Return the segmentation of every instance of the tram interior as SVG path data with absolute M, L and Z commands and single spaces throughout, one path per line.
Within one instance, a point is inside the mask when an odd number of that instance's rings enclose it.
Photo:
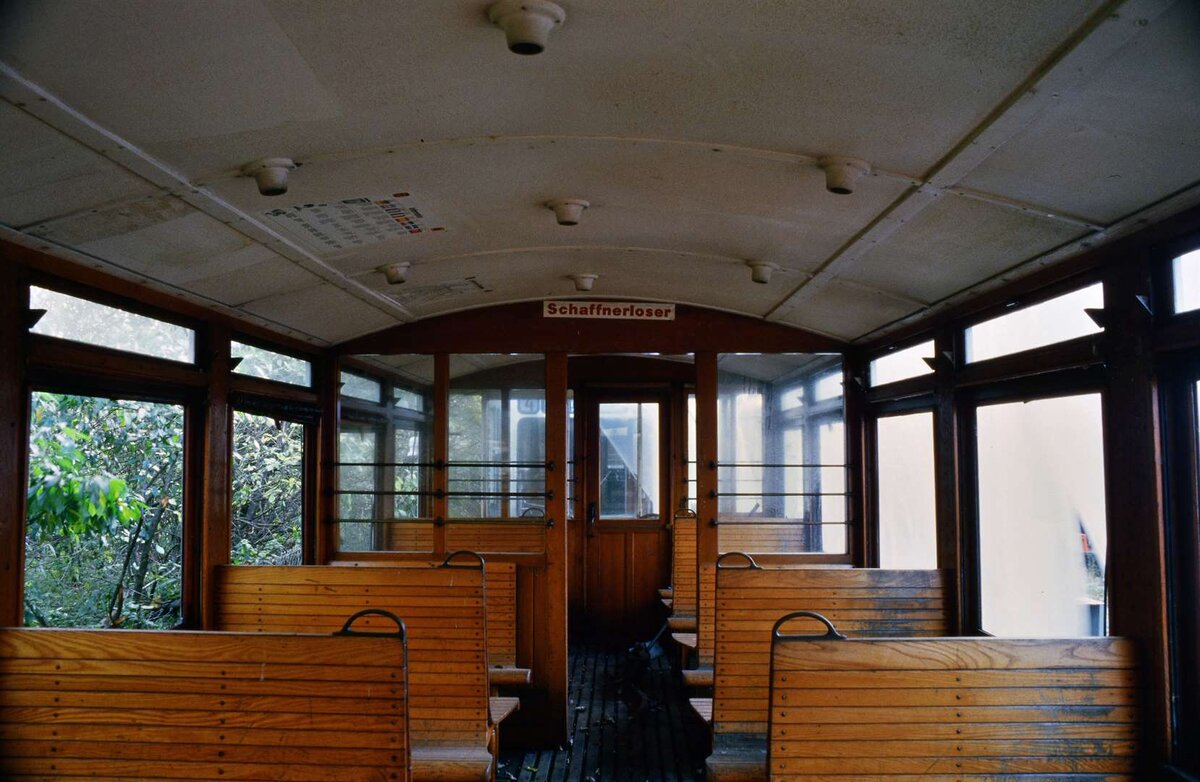
M 1200 8 L 1194 0 L 774 0 L 750 3 L 541 0 L 8 0 L 0 14 L 0 779 L 665 781 L 1200 779 Z

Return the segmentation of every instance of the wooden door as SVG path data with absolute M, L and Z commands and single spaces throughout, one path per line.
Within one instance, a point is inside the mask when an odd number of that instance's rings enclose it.
M 670 398 L 667 391 L 590 390 L 582 395 L 580 410 L 584 451 L 577 477 L 582 485 L 582 534 L 577 539 L 583 551 L 574 561 L 583 565 L 581 612 L 576 628 L 598 631 L 616 644 L 650 638 L 662 624 L 664 615 L 656 591 L 669 582 L 669 540 L 666 530 L 671 494 Z

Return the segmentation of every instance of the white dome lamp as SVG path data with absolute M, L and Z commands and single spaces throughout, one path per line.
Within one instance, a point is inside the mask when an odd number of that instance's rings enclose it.
M 566 17 L 565 11 L 557 4 L 548 0 L 501 0 L 488 7 L 488 19 L 504 31 L 509 50 L 514 53 L 524 55 L 539 55 L 545 48 L 550 31 L 564 22 Z
M 838 156 L 827 156 L 819 159 L 817 164 L 824 170 L 826 177 L 826 188 L 829 192 L 840 195 L 847 195 L 852 193 L 857 182 L 861 177 L 871 172 L 870 164 L 860 159 Z
M 546 207 L 554 211 L 558 224 L 565 226 L 576 226 L 580 221 L 583 211 L 590 207 L 590 202 L 576 198 L 552 200 L 546 203 Z
M 568 276 L 574 282 L 575 290 L 579 292 L 588 292 L 592 291 L 595 282 L 600 275 L 593 273 L 576 273 Z
M 402 284 L 406 282 L 411 265 L 411 262 L 398 262 L 380 267 L 378 270 L 384 274 L 388 283 L 392 285 Z
M 260 194 L 266 196 L 278 196 L 287 192 L 289 172 L 298 166 L 291 158 L 263 158 L 244 165 L 241 170 L 241 174 L 255 179 Z
M 745 264 L 751 268 L 751 278 L 753 282 L 760 284 L 768 284 L 770 281 L 774 272 L 780 269 L 778 265 L 769 262 L 754 260 L 748 260 Z

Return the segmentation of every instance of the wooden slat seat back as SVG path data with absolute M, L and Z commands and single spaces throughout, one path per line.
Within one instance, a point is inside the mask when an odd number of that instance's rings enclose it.
M 0 775 L 6 780 L 61 780 L 83 778 L 102 780 L 288 780 L 296 782 L 410 780 L 404 648 L 398 635 L 363 637 L 158 631 L 0 628 Z
M 493 666 L 515 667 L 516 663 L 516 565 L 512 562 L 486 560 L 485 565 L 487 636 L 488 663 Z M 374 567 L 387 568 L 406 567 L 427 568 L 441 563 L 406 560 L 339 560 L 333 565 L 347 567 Z
M 672 520 L 672 614 L 676 616 L 697 616 L 697 532 L 695 516 L 677 516 Z
M 438 745 L 478 748 L 488 746 L 488 697 L 484 573 L 479 565 L 429 565 L 421 567 L 259 566 L 223 566 L 216 570 L 216 612 L 218 629 L 269 632 L 323 632 L 334 628 L 338 616 L 363 608 L 382 608 L 404 618 L 408 634 L 411 739 L 415 748 Z
M 942 636 L 953 632 L 946 594 L 952 582 L 945 571 L 909 571 L 873 569 L 779 568 L 751 566 L 744 556 L 725 555 L 717 570 L 713 723 L 714 733 L 767 733 L 769 672 L 772 627 L 779 618 L 800 608 L 829 616 L 850 637 L 901 636 Z
M 770 726 L 770 779 L 782 782 L 884 780 L 1134 780 L 1139 729 L 1135 694 L 1137 673 L 1132 644 L 1123 639 L 1023 640 L 980 638 L 814 640 L 782 637 L 773 645 Z
M 716 622 L 715 615 L 717 586 L 716 581 L 716 569 L 714 565 L 709 564 L 700 568 L 698 583 L 697 652 L 698 664 L 700 668 L 710 668 L 714 665 L 715 645 L 715 630 Z

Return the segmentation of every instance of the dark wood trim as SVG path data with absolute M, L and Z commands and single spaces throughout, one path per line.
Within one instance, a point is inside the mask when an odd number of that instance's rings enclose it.
M 715 523 L 718 515 L 718 503 L 715 494 L 718 488 L 716 463 L 718 459 L 717 445 L 718 425 L 718 379 L 717 352 L 706 350 L 695 354 L 696 373 L 697 443 L 697 554 L 698 578 L 703 577 L 704 568 L 714 565 L 719 554 L 718 529 Z
M 1105 288 L 1105 310 L 1110 322 L 1105 341 L 1108 377 L 1103 409 L 1108 530 L 1108 556 L 1107 577 L 1111 590 L 1109 610 L 1112 634 L 1137 639 L 1143 657 L 1147 702 L 1144 714 L 1145 735 L 1143 757 L 1147 769 L 1158 767 L 1168 760 L 1171 743 L 1170 690 L 1168 659 L 1165 541 L 1160 449 L 1161 437 L 1153 350 L 1153 317 L 1135 300 L 1135 292 L 1149 290 L 1150 270 L 1147 259 L 1133 257 L 1109 270 Z
M 39 335 L 28 336 L 28 361 L 31 368 L 40 371 L 79 374 L 84 370 L 89 378 L 110 378 L 116 380 L 131 380 L 161 386 L 178 386 L 202 388 L 208 384 L 208 372 L 200 367 L 162 359 L 147 357 L 121 351 Z
M 7 364 L 0 373 L 0 626 L 18 626 L 23 624 L 23 600 L 25 509 L 29 431 L 29 394 L 25 374 L 26 319 L 28 306 L 27 286 L 20 269 L 11 265 L 0 263 L 0 355 L 7 356 Z
M 653 321 L 543 318 L 541 302 L 523 302 L 439 316 L 394 327 L 340 344 L 335 349 L 341 354 L 367 353 L 372 354 L 453 352 L 462 353 L 542 353 L 558 351 L 573 353 L 647 353 L 683 354 L 703 350 L 717 352 L 740 352 L 751 346 L 757 352 L 838 352 L 846 345 L 833 339 L 794 328 L 734 314 L 685 305 L 677 305 L 675 321 Z
M 870 387 L 866 394 L 867 401 L 872 404 L 876 404 L 887 401 L 898 400 L 930 394 L 936 386 L 936 380 L 933 373 L 877 386 Z
M 317 472 L 319 479 L 314 487 L 318 512 L 312 522 L 314 526 L 315 547 L 313 555 L 315 563 L 323 564 L 332 560 L 337 550 L 338 540 L 338 526 L 334 521 L 338 516 L 338 498 L 334 492 L 338 486 L 337 466 L 339 443 L 338 435 L 340 418 L 340 385 L 339 362 L 336 357 L 330 356 L 317 363 L 318 374 L 317 385 L 322 413 L 317 434 L 319 448 L 315 456 L 319 465 Z
M 215 569 L 230 562 L 232 510 L 232 476 L 231 469 L 232 429 L 232 408 L 230 404 L 230 334 L 227 328 L 215 324 L 208 329 L 203 363 L 208 367 L 210 380 L 207 400 L 197 414 L 188 418 L 203 425 L 203 431 L 193 455 L 202 460 L 199 470 L 190 472 L 202 482 L 196 489 L 196 515 L 189 521 L 200 528 L 199 549 L 184 552 L 185 571 L 190 571 L 187 562 L 189 555 L 200 558 L 197 576 L 201 585 L 199 612 L 200 626 L 204 629 L 215 628 Z
M 956 374 L 955 382 L 958 387 L 966 387 L 993 384 L 1068 369 L 1081 369 L 1104 363 L 1099 347 L 1103 334 L 1087 336 L 1027 351 L 969 364 L 963 362 Z
M 255 377 L 230 373 L 230 390 L 237 393 L 256 396 L 298 404 L 306 404 L 315 408 L 319 401 L 319 393 L 315 390 Z
M 543 659 L 535 663 L 535 674 L 543 681 L 548 693 L 545 717 L 538 722 L 545 724 L 544 742 L 548 745 L 562 745 L 568 741 L 570 713 L 568 698 L 568 607 L 567 480 L 567 432 L 568 360 L 564 352 L 546 354 L 545 371 L 546 421 L 545 426 L 545 453 L 547 461 L 555 465 L 555 469 L 546 471 L 546 489 L 550 496 L 546 504 L 546 514 L 555 524 L 546 530 L 545 573 L 545 631 L 538 636 L 543 642 L 538 647 Z
M 433 418 L 431 455 L 433 463 L 446 465 L 449 461 L 449 424 L 450 370 L 449 353 L 439 353 L 434 358 Z M 446 551 L 447 532 L 444 524 L 440 524 L 436 521 L 449 519 L 449 499 L 447 495 L 449 488 L 449 469 L 433 469 L 432 476 L 432 489 L 435 493 L 432 505 L 432 513 L 435 520 L 434 533 L 434 555 L 444 555 Z
M 866 405 L 864 388 L 859 379 L 865 377 L 866 366 L 859 353 L 847 356 L 843 366 L 843 407 L 845 442 L 845 463 L 853 467 L 847 471 L 846 499 L 847 525 L 847 553 L 858 568 L 867 566 L 868 557 L 877 543 L 877 536 L 869 531 L 868 514 L 874 512 L 869 498 L 873 463 L 868 464 L 868 454 L 872 449 L 868 442 L 869 428 L 866 424 Z
M 935 507 L 938 568 L 955 572 L 955 588 L 950 593 L 958 600 L 953 612 L 960 634 L 968 627 L 968 608 L 974 604 L 978 586 L 976 568 L 966 566 L 967 519 L 974 519 L 974 514 L 963 514 L 969 501 L 963 494 L 960 476 L 964 470 L 974 468 L 962 460 L 964 427 L 953 382 L 955 367 L 954 359 L 960 352 L 958 331 L 946 328 L 940 331 L 935 340 L 935 355 L 942 357 L 935 371 L 934 421 Z

